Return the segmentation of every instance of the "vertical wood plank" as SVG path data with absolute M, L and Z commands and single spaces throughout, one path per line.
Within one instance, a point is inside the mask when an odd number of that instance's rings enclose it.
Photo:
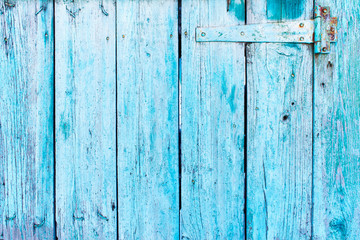
M 291 44 L 279 44 L 247 44 L 247 70 L 248 102 L 247 106 L 248 126 L 247 171 L 248 175 L 247 184 L 247 239 L 311 239 L 312 168 L 312 91 L 313 69 L 313 51 L 311 45 Z M 247 5 L 247 23 L 251 24 L 275 21 L 288 21 L 292 19 L 312 19 L 313 2 L 309 0 L 286 1 L 278 0 L 264 0 L 252 1 L 248 0 Z
M 177 0 L 161 1 L 153 0 L 149 1 L 135 0 L 137 1 L 117 1 L 117 69 L 118 75 L 117 79 L 118 95 L 117 101 L 118 111 L 118 169 L 119 239 L 179 239 L 179 197 L 178 160 L 178 41 Z
M 53 156 L 53 37 L 53 5 L 51 1 L 18 1 L 14 2 L 1 1 L 0 6 L 0 140 L 0 239 L 54 239 L 53 178 L 54 161 Z
M 359 197 L 360 187 L 360 137 L 360 89 L 359 85 L 360 73 L 360 59 L 358 55 L 360 47 L 359 37 L 360 31 L 360 4 L 356 1 L 350 1 L 325 0 L 316 2 L 323 6 L 330 6 L 330 15 L 338 17 L 338 42 L 331 45 L 331 54 L 315 55 L 315 74 L 314 93 L 315 97 L 314 126 L 314 198 L 313 229 L 314 239 L 359 239 L 360 233 L 360 201 Z
M 244 0 L 232 1 L 227 12 L 227 1 L 193 0 L 182 0 L 182 87 L 181 95 L 182 157 L 181 194 L 182 198 L 181 215 L 181 239 L 244 239 L 244 92 L 245 63 L 244 52 L 244 44 L 238 43 L 196 43 L 195 38 L 195 28 L 199 26 L 224 26 L 240 24 L 244 23 L 245 9 Z
M 56 88 L 55 98 L 56 102 L 56 205 L 57 237 L 61 239 L 115 239 L 117 230 L 116 214 L 116 112 L 115 35 L 115 2 L 110 0 L 98 1 L 63 1 L 57 0 L 55 7 L 55 46 L 56 58 L 55 62 Z

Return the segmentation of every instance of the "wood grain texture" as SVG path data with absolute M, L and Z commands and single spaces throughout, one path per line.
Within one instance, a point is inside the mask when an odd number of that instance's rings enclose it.
M 55 63 L 56 136 L 56 206 L 57 238 L 62 239 L 115 239 L 117 234 L 116 201 L 116 100 L 115 19 L 115 3 L 109 0 L 100 1 L 63 1 L 57 0 L 55 7 L 55 24 L 56 28 L 55 47 L 56 57 Z
M 248 128 L 247 133 L 248 138 L 247 157 L 247 233 L 248 239 L 311 239 L 312 170 L 312 91 L 313 69 L 313 50 L 311 45 L 289 44 L 270 44 L 247 44 L 247 84 L 248 88 L 247 121 Z M 301 1 L 296 7 L 286 1 L 272 1 L 261 0 L 247 2 L 247 23 L 252 24 L 273 21 L 288 21 L 292 19 L 312 19 L 313 2 L 308 0 Z M 274 2 L 279 2 L 277 8 L 273 8 Z M 282 14 L 276 15 L 280 10 Z
M 54 238 L 53 181 L 53 95 L 53 4 L 49 1 L 18 1 L 13 4 L 6 4 L 4 0 L 0 5 L 0 142 L 0 239 L 50 239 Z
M 117 99 L 118 113 L 118 185 L 119 219 L 118 226 L 120 239 L 179 239 L 179 205 L 178 154 L 179 148 L 178 141 L 178 23 L 177 0 L 160 1 L 155 0 L 147 1 L 139 0 L 135 1 L 117 1 L 117 69 L 118 75 L 117 79 L 118 95 Z
M 182 83 L 181 100 L 182 152 L 181 199 L 181 239 L 244 239 L 244 87 L 245 69 L 244 44 L 236 43 L 196 43 L 195 38 L 195 27 L 202 27 L 244 24 L 245 6 L 243 1 L 232 1 L 227 12 L 227 1 L 182 0 Z
M 322 0 L 316 2 L 323 6 L 330 6 L 331 15 L 338 17 L 338 42 L 331 45 L 331 53 L 327 55 L 316 55 L 315 60 L 315 75 L 314 92 L 315 96 L 314 127 L 314 199 L 313 238 L 318 239 L 334 240 L 339 239 L 359 239 L 360 233 L 360 201 L 359 197 L 360 187 L 360 91 L 359 83 L 360 77 L 360 60 L 359 55 L 360 43 L 359 39 L 360 29 L 360 7 L 357 1 Z

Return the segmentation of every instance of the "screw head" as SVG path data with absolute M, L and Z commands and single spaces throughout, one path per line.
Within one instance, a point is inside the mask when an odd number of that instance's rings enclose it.
M 325 8 L 323 8 L 322 12 L 325 13 L 327 13 L 327 9 Z
M 327 47 L 323 47 L 322 50 L 324 52 L 326 52 L 328 50 Z
M 205 37 L 206 35 L 205 31 L 204 33 L 203 31 L 201 34 L 202 37 Z
M 304 41 L 304 37 L 300 37 L 300 41 Z
M 242 36 L 246 35 L 245 34 L 243 31 L 239 34 Z
M 304 23 L 300 23 L 299 25 L 301 28 L 304 27 Z
M 109 37 L 106 37 L 106 40 L 109 40 Z

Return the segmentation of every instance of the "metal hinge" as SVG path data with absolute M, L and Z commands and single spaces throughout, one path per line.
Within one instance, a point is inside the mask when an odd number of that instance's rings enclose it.
M 238 42 L 261 43 L 314 43 L 314 53 L 330 53 L 330 42 L 337 42 L 337 17 L 330 17 L 330 8 L 317 5 L 315 9 L 315 19 L 311 20 L 294 21 L 288 22 L 245 25 L 222 27 L 200 27 L 196 28 L 196 42 Z

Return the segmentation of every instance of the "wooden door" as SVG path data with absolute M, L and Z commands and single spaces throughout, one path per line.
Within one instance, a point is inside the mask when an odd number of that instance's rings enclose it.
M 110 0 L 91 1 L 74 0 L 5 0 L 0 3 L 0 239 L 251 239 L 360 239 L 360 86 L 359 30 L 360 8 L 358 2 L 349 0 Z M 220 41 L 200 42 L 196 31 L 197 27 L 219 27 L 235 29 L 235 34 L 242 36 L 247 32 L 236 32 L 237 26 L 296 21 L 300 23 L 313 19 L 316 5 L 328 6 L 332 16 L 338 17 L 337 39 L 327 54 L 314 54 L 314 44 L 300 41 L 284 43 L 266 41 L 268 32 L 262 36 L 263 41 L 231 41 L 226 36 Z

